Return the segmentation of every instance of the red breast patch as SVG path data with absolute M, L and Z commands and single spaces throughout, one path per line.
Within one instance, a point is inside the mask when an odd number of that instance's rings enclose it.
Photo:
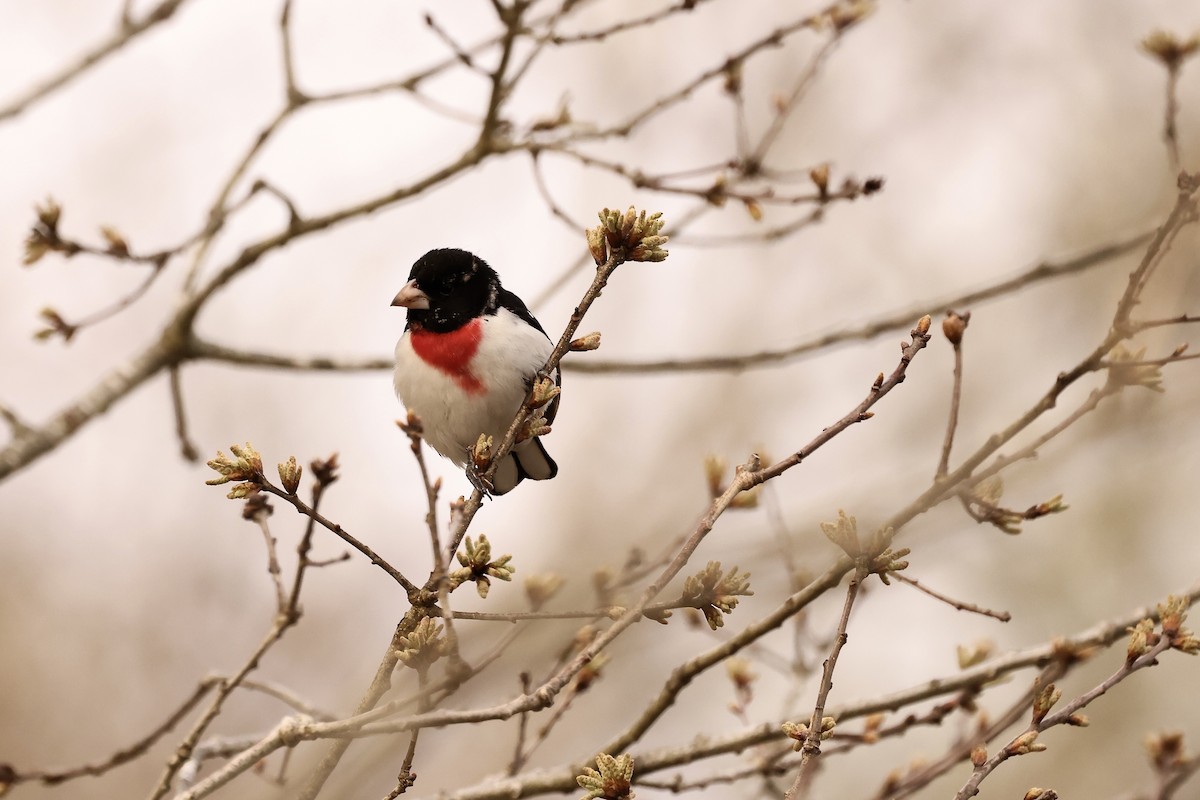
M 484 388 L 481 382 L 470 370 L 470 363 L 478 349 L 482 334 L 482 321 L 478 318 L 455 330 L 444 333 L 433 332 L 415 326 L 409 331 L 413 349 L 422 360 L 454 379 L 463 390 L 471 394 L 483 392 Z

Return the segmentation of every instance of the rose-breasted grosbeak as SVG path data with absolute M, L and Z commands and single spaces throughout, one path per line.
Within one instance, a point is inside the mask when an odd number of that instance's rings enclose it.
M 480 434 L 488 434 L 498 445 L 519 410 L 538 371 L 544 366 L 554 348 L 542 327 L 519 298 L 502 287 L 497 273 L 477 256 L 460 249 L 434 249 L 415 262 L 406 283 L 391 304 L 407 309 L 407 326 L 396 347 L 395 390 L 402 403 L 422 421 L 425 442 L 459 466 L 466 466 Z M 557 466 L 537 437 L 516 444 L 496 468 L 491 489 L 496 495 L 507 493 L 523 479 L 546 480 L 557 475 Z M 558 405 L 557 396 L 544 411 L 547 421 L 552 421 Z

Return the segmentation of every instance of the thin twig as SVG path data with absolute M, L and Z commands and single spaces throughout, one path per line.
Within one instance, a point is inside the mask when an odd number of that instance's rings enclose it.
M 456 59 L 462 64 L 473 71 L 490 78 L 490 73 L 483 69 L 474 61 L 473 57 L 462 48 L 445 29 L 440 26 L 432 14 L 426 13 L 423 18 L 426 25 L 451 51 Z
M 1013 739 L 1010 743 L 982 762 L 976 764 L 969 778 L 955 795 L 955 800 L 966 800 L 978 794 L 980 785 L 993 771 L 1010 758 L 1030 752 L 1028 747 L 1034 744 L 1038 734 L 1056 725 L 1073 724 L 1078 712 L 1135 672 L 1158 663 L 1157 658 L 1172 646 L 1170 637 L 1162 636 L 1158 643 L 1150 648 L 1148 652 L 1136 658 L 1129 659 L 1115 672 L 1099 684 L 1068 703 L 1058 711 L 1041 719 L 1035 719 L 1026 730 Z M 1050 682 L 1044 681 L 1035 688 L 1048 687 Z
M 1159 619 L 1154 608 L 1139 608 L 1072 636 L 995 658 L 983 664 L 940 677 L 896 693 L 831 708 L 829 714 L 842 722 L 886 711 L 895 711 L 915 703 L 990 685 L 1014 671 L 1048 665 L 1062 669 L 1087 659 L 1093 648 L 1107 646 L 1126 637 L 1126 629 L 1144 618 Z M 317 723 L 289 718 L 216 773 L 181 796 L 178 800 L 200 800 L 279 748 L 293 745 L 298 741 L 328 738 L 369 736 L 467 722 L 509 718 L 524 711 L 544 707 L 534 699 L 549 686 L 545 685 L 499 706 L 468 711 L 440 711 L 386 724 L 364 726 L 363 721 L 377 720 L 393 712 L 382 706 L 374 711 L 332 723 Z M 639 773 L 644 775 L 723 754 L 740 752 L 768 741 L 780 741 L 783 737 L 777 721 L 724 735 L 689 742 L 640 753 L 636 757 Z M 508 779 L 489 778 L 478 785 L 448 793 L 445 800 L 493 800 L 575 790 L 577 767 L 570 764 Z M 848 558 L 841 558 L 842 570 L 832 569 L 821 587 L 809 585 L 806 596 L 809 601 L 837 583 L 851 565 Z M 1192 605 L 1200 596 L 1200 583 L 1176 594 Z M 600 752 L 623 752 L 623 748 L 601 747 Z M 993 735 L 999 735 L 1013 720 L 1005 722 Z M 1018 710 L 1028 709 L 1029 698 L 1024 698 Z M 961 761 L 965 754 L 960 752 L 950 766 Z M 590 656 L 597 643 L 593 642 L 585 652 Z
M 0 402 L 0 419 L 3 419 L 10 429 L 11 437 L 15 439 L 30 435 L 32 430 L 28 424 L 18 415 L 16 411 L 6 404 Z
M 80 777 L 102 775 L 114 768 L 134 760 L 145 754 L 162 738 L 171 731 L 194 710 L 208 693 L 219 684 L 221 679 L 213 677 L 202 680 L 187 698 L 169 715 L 165 721 L 137 742 L 118 751 L 104 760 L 62 770 L 35 770 L 15 772 L 10 783 L 14 785 L 19 783 L 35 781 L 51 787 Z
M 680 12 L 691 12 L 706 0 L 680 0 L 672 5 L 635 19 L 620 21 L 602 29 L 582 33 L 566 35 L 547 35 L 540 38 L 557 45 L 602 41 L 616 34 L 655 24 Z
M 268 508 L 265 504 L 252 514 L 251 518 L 258 526 L 263 535 L 268 558 L 268 570 L 274 589 L 276 597 L 276 614 L 285 615 L 288 607 L 288 598 L 284 588 L 281 576 L 281 571 L 276 552 L 276 541 L 270 530 L 268 521 L 269 513 Z
M 833 645 L 824 664 L 815 704 L 806 735 L 802 744 L 800 768 L 794 781 L 785 796 L 785 800 L 791 800 L 808 780 L 816 758 L 820 753 L 820 744 L 824 730 L 823 725 L 824 713 L 828 697 L 833 685 L 833 676 L 839 655 L 848 638 L 847 630 L 850 616 L 861 583 L 868 575 L 867 566 L 859 565 L 849 582 Z
M 279 615 L 271 629 L 238 671 L 230 677 L 221 680 L 217 686 L 216 695 L 168 760 L 157 784 L 150 795 L 151 800 L 159 800 L 169 792 L 175 777 L 179 770 L 190 758 L 194 749 L 214 719 L 221 713 L 225 701 L 233 692 L 244 678 L 257 668 L 259 661 L 293 623 L 285 616 Z
M 507 73 L 522 25 L 522 16 L 529 0 L 513 0 L 512 5 L 505 7 L 497 1 L 493 3 L 497 14 L 505 28 L 500 44 L 501 50 L 498 66 L 489 75 L 492 84 L 483 123 L 480 127 L 478 147 L 483 150 L 491 149 L 496 143 L 500 109 L 508 94 Z
M 128 2 L 123 8 L 117 30 L 106 40 L 87 52 L 77 61 L 63 68 L 51 77 L 38 83 L 4 106 L 0 106 L 0 122 L 18 115 L 37 102 L 66 85 L 95 65 L 120 50 L 136 38 L 170 19 L 187 0 L 165 0 L 152 8 L 139 20 L 134 20 L 130 15 Z
M 381 569 L 405 589 L 406 593 L 414 597 L 419 588 L 393 566 L 379 555 L 370 547 L 349 533 L 340 525 L 331 521 L 297 497 L 264 480 L 261 487 L 263 491 L 270 493 L 289 503 L 300 513 L 311 518 L 368 558 L 375 565 Z
M 971 603 L 954 599 L 933 590 L 914 579 L 900 572 L 887 572 L 889 579 L 894 579 L 911 586 L 926 594 L 951 606 L 957 610 L 966 611 L 994 618 L 1002 622 L 1008 622 L 1013 618 L 1008 611 L 996 611 Z
M 518 718 L 518 729 L 514 752 L 507 769 L 507 776 L 514 776 L 523 768 L 525 761 L 525 743 L 528 726 L 529 712 L 522 712 Z M 531 675 L 527 672 L 522 672 L 520 678 L 522 693 L 529 694 L 532 688 Z
M 949 298 L 933 298 L 921 301 L 905 309 L 881 315 L 851 327 L 826 332 L 785 348 L 723 356 L 707 356 L 654 360 L 571 358 L 561 365 L 565 371 L 581 374 L 653 375 L 662 373 L 739 371 L 777 366 L 856 341 L 869 340 L 909 325 L 930 309 L 973 305 L 1006 296 L 1042 281 L 1073 274 L 1098 266 L 1126 254 L 1146 244 L 1154 233 L 1147 232 L 1105 245 L 1064 261 L 1046 261 L 996 283 Z M 195 337 L 189 347 L 188 358 L 223 362 L 238 365 L 312 371 L 369 371 L 394 369 L 394 358 L 352 358 L 320 356 L 286 356 L 233 348 Z M 582 254 L 545 293 L 552 294 L 589 260 L 586 254 Z
M 962 338 L 970 318 L 970 312 L 961 315 L 953 311 L 949 311 L 943 328 L 952 345 L 954 357 L 954 367 L 950 411 L 939 463 L 935 475 L 935 479 L 940 479 L 948 473 L 951 450 L 958 423 L 962 391 L 963 369 Z
M 985 745 L 1002 734 L 1027 714 L 1034 697 L 1037 686 L 1056 680 L 1067 673 L 1068 664 L 1061 660 L 1056 660 L 1043 667 L 1029 688 L 1008 705 L 1001 713 L 987 719 L 986 727 L 981 730 L 969 731 L 955 740 L 938 759 L 915 768 L 898 781 L 889 780 L 873 800 L 901 800 L 925 789 L 929 784 L 969 758 L 975 747 Z
M 1166 107 L 1165 105 L 1163 135 L 1167 150 L 1169 168 L 1175 174 L 1179 173 L 1182 168 L 1182 164 L 1177 123 L 1179 110 L 1178 95 L 1178 86 L 1181 63 L 1181 59 L 1167 62 Z
M 304 579 L 308 568 L 315 565 L 309 555 L 319 507 L 321 499 L 328 484 L 325 480 L 318 479 L 313 482 L 312 491 L 312 503 L 310 507 L 313 513 L 308 515 L 304 532 L 297 546 L 297 565 L 285 613 L 290 618 L 299 616 L 300 612 L 299 600 Z
M 296 82 L 294 47 L 291 25 L 291 17 L 293 0 L 283 0 L 279 22 L 281 46 L 286 97 L 289 107 L 298 106 L 307 100 L 306 95 L 300 91 Z
M 415 606 L 401 623 L 371 689 L 360 704 L 356 716 L 332 724 L 285 720 L 281 727 L 229 763 L 225 769 L 198 785 L 186 797 L 195 800 L 215 790 L 285 743 L 311 738 L 344 737 L 327 755 L 299 795 L 306 800 L 314 798 L 346 750 L 351 738 L 414 730 L 419 728 L 504 719 L 525 712 L 545 708 L 599 652 L 642 616 L 647 606 L 687 564 L 694 552 L 738 494 L 800 463 L 808 454 L 851 425 L 868 417 L 866 410 L 902 382 L 912 357 L 927 344 L 929 323 L 926 318 L 912 333 L 912 338 L 891 378 L 873 385 L 867 399 L 830 430 L 821 433 L 812 444 L 772 467 L 761 468 L 755 459 L 743 467 L 722 495 L 712 500 L 708 510 L 672 560 L 626 612 L 576 654 L 574 658 L 531 693 L 524 694 L 496 707 L 463 711 L 449 710 L 429 712 L 393 722 L 371 722 L 381 716 L 371 710 L 388 684 L 388 677 L 396 662 L 395 647 L 402 630 L 408 630 L 421 611 Z M 556 353 L 560 359 L 584 314 L 607 278 L 603 266 L 565 332 Z M 456 525 L 463 532 L 469 522 L 470 502 Z M 505 442 L 511 446 L 515 424 Z M 840 578 L 846 568 L 835 574 Z M 555 353 L 548 363 L 555 363 Z M 787 614 L 771 627 L 777 626 Z
M 181 368 L 177 364 L 171 366 L 168 371 L 173 413 L 174 413 L 176 437 L 179 443 L 181 455 L 185 460 L 193 462 L 199 460 L 199 453 L 194 443 L 189 435 L 181 382 Z
M 841 40 L 844 29 L 835 27 L 830 37 L 817 50 L 802 71 L 788 97 L 778 106 L 770 124 L 749 156 L 749 162 L 756 165 L 761 165 L 767 153 L 777 140 L 792 112 L 807 93 L 814 81 L 821 67 L 833 52 Z

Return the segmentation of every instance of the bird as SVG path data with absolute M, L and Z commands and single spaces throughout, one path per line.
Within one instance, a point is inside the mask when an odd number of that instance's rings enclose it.
M 413 265 L 406 282 L 391 303 L 407 310 L 407 322 L 395 350 L 394 388 L 401 403 L 420 420 L 424 439 L 432 448 L 458 466 L 467 468 L 467 476 L 478 485 L 470 467 L 471 452 L 482 433 L 499 443 L 521 407 L 533 383 L 554 349 L 544 329 L 518 296 L 502 287 L 498 273 L 479 257 L 463 249 L 441 248 L 424 253 Z M 505 494 L 526 478 L 539 481 L 554 478 L 559 468 L 537 436 L 518 443 L 498 462 L 490 486 L 482 487 L 494 495 Z M 557 395 L 543 411 L 547 422 L 553 421 L 560 400 Z M 560 384 L 560 373 L 555 369 L 554 382 Z

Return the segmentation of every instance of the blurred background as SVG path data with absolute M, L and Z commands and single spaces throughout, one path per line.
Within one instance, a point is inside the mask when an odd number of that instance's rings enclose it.
M 591 607 L 591 573 L 688 532 L 708 502 L 702 460 L 711 453 L 739 464 L 755 451 L 782 458 L 856 405 L 878 372 L 893 369 L 904 330 L 767 368 L 732 373 L 578 374 L 570 360 L 725 355 L 776 349 L 924 301 L 940 321 L 942 299 L 1152 228 L 1171 209 L 1175 186 L 1162 138 L 1165 72 L 1138 44 L 1155 28 L 1188 35 L 1200 28 L 1200 8 L 1187 0 L 962 3 L 951 0 L 886 1 L 831 54 L 767 160 L 776 169 L 801 171 L 828 161 L 834 178 L 884 176 L 882 193 L 827 208 L 823 221 L 777 242 L 704 243 L 800 215 L 771 205 L 758 223 L 736 202 L 706 215 L 671 244 L 667 262 L 623 265 L 581 329 L 603 332 L 602 350 L 567 359 L 562 407 L 548 444 L 561 474 L 486 505 L 474 524 L 518 569 L 482 603 L 466 588 L 455 607 L 495 611 L 525 608 L 521 580 L 546 571 L 568 578 L 554 608 Z M 0 760 L 25 769 L 100 760 L 154 728 L 205 676 L 235 671 L 270 626 L 275 606 L 261 536 L 198 463 L 181 459 L 166 377 L 159 375 L 45 457 L 0 485 Z M 189 259 L 179 259 L 138 304 L 70 341 L 34 342 L 42 307 L 78 319 L 133 290 L 145 268 L 84 256 L 21 267 L 23 239 L 47 195 L 61 203 L 63 233 L 98 243 L 100 226 L 114 226 L 139 253 L 173 246 L 196 231 L 236 162 L 283 102 L 277 3 L 200 0 L 0 128 L 0 400 L 34 424 L 50 417 L 144 347 L 174 311 Z M 1006 475 L 1006 501 L 1020 509 L 1062 493 L 1071 509 L 1007 536 L 945 504 L 904 529 L 914 578 L 955 597 L 1013 613 L 1011 624 L 959 613 L 904 586 L 873 588 L 856 608 L 830 703 L 889 693 L 956 670 L 955 646 L 991 638 L 1000 650 L 1033 646 L 1162 599 L 1196 581 L 1198 370 L 1185 363 L 1166 370 L 1165 395 L 1130 388 Z M 524 154 L 511 154 L 407 202 L 291 243 L 218 292 L 199 317 L 198 332 L 221 344 L 295 355 L 387 357 L 404 323 L 389 303 L 414 260 L 431 247 L 460 246 L 485 257 L 556 335 L 591 279 L 585 269 L 548 291 L 584 250 L 583 233 L 550 214 Z M 203 457 L 249 439 L 269 463 L 339 454 L 343 469 L 321 509 L 418 582 L 429 572 L 424 496 L 387 371 L 312 374 L 195 363 L 181 371 L 188 423 Z M 937 463 L 950 398 L 951 349 L 939 333 L 877 414 L 768 487 L 759 509 L 728 513 L 695 556 L 752 571 L 755 593 L 730 616 L 722 637 L 775 608 L 789 590 L 778 547 L 816 574 L 837 555 L 817 527 L 845 508 L 868 530 L 927 488 Z M 663 23 L 594 43 L 547 50 L 512 97 L 506 117 L 526 126 L 567 104 L 579 124 L 614 125 L 817 3 L 715 0 Z M 238 185 L 265 177 L 306 215 L 327 213 L 408 183 L 469 147 L 478 129 L 393 93 L 304 109 L 280 132 Z M 1073 277 L 1052 280 L 970 309 L 959 456 L 1011 422 L 1102 339 L 1138 251 Z M 1090 708 L 1093 728 L 1048 733 L 1049 753 L 1009 763 L 985 783 L 985 793 L 1013 797 L 1038 784 L 1078 797 L 1117 797 L 1150 785 L 1141 739 L 1149 730 L 1180 729 L 1200 738 L 1197 662 L 1173 653 Z M 469 44 L 498 32 L 490 3 L 295 2 L 296 80 L 315 95 L 403 77 L 450 54 L 422 15 Z M 349 711 L 369 682 L 406 602 L 389 578 L 358 557 L 309 574 L 302 622 L 265 659 L 259 672 L 334 713 Z M 720 637 L 677 620 L 667 629 L 641 624 L 618 641 L 602 677 L 533 759 L 534 767 L 585 759 L 658 691 L 670 670 Z M 109 35 L 121 3 L 0 0 L 0 105 Z M 735 154 L 734 115 L 718 79 L 626 141 L 608 141 L 591 151 L 656 174 L 719 162 Z M 745 721 L 727 711 L 734 693 L 722 669 L 703 675 L 638 747 L 666 746 L 812 710 L 815 676 L 796 684 L 750 655 L 760 677 Z M 494 723 L 422 737 L 416 795 L 468 786 L 505 766 L 514 729 Z M 696 199 L 635 189 L 616 176 L 547 155 L 545 184 L 560 207 L 583 226 L 603 207 L 635 205 L 682 218 Z M 939 755 L 960 730 L 946 724 L 825 764 L 821 796 L 869 797 L 892 769 Z M 802 32 L 747 62 L 743 75 L 748 130 L 760 134 L 823 38 Z M 490 705 L 514 696 L 521 670 L 541 675 L 578 626 L 566 621 L 533 627 L 491 671 L 452 699 L 451 707 Z M 145 796 L 182 732 L 177 731 L 136 763 L 55 789 L 21 785 L 20 798 Z M 330 784 L 329 797 L 382 797 L 394 783 L 407 737 L 356 744 Z M 1139 315 L 1149 318 L 1200 312 L 1195 233 L 1185 234 L 1158 275 Z M 262 195 L 235 217 L 205 259 L 205 276 L 288 221 L 282 205 Z M 267 731 L 287 710 L 269 698 L 238 693 L 212 730 L 223 736 Z M 487 101 L 487 81 L 463 66 L 425 85 L 428 95 L 477 118 Z M 1179 131 L 1185 166 L 1200 167 L 1200 67 L 1181 73 Z M 574 15 L 570 32 L 594 30 L 668 4 L 596 0 Z M 1120 647 L 1065 680 L 1068 697 L 1091 687 L 1120 664 Z M 289 571 L 303 520 L 277 504 L 272 526 Z M 824 642 L 838 622 L 840 590 L 812 607 L 804 629 Z M 467 660 L 486 652 L 505 624 L 461 623 Z M 247 775 L 222 797 L 288 797 L 288 790 Z M 1144 338 L 1149 355 L 1164 355 L 1195 332 L 1165 327 Z M 432 458 L 448 500 L 470 488 L 448 462 Z M 1047 430 L 1103 377 L 1078 385 L 1033 433 Z M 707 797 L 758 797 L 759 781 L 709 788 Z M 345 548 L 319 531 L 314 556 L 333 557 Z M 294 754 L 292 776 L 324 749 L 310 744 Z M 935 786 L 949 797 L 968 775 L 961 767 Z M 789 632 L 764 642 L 790 658 Z

